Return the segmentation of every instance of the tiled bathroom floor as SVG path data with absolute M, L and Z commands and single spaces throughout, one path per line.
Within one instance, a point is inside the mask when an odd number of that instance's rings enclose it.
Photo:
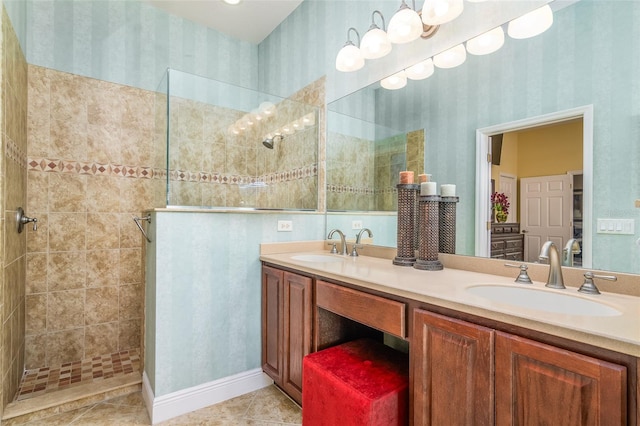
M 301 425 L 301 409 L 274 385 L 268 387 L 161 423 L 162 426 L 177 426 L 181 425 L 198 426 L 281 426 Z M 116 426 L 151 425 L 140 391 L 81 408 L 35 421 L 24 423 L 11 423 L 12 426 L 19 424 L 27 426 L 45 425 L 50 426 Z
M 138 350 L 124 351 L 112 354 L 99 356 L 88 359 L 64 364 L 58 367 L 48 367 L 25 371 L 18 391 L 14 401 L 19 401 L 79 385 L 128 374 L 140 371 L 140 358 Z

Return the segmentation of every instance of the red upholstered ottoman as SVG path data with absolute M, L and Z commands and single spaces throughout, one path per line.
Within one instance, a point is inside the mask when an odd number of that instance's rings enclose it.
M 375 341 L 368 339 L 361 339 L 326 349 L 306 356 L 303 361 L 303 389 L 302 412 L 304 426 L 354 426 L 359 425 L 378 426 L 408 425 L 408 359 L 406 355 Z

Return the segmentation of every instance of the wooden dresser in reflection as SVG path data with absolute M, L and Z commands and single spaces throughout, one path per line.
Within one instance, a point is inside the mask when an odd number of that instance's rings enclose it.
M 491 257 L 494 258 L 516 261 L 523 261 L 523 253 L 524 235 L 520 233 L 520 223 L 491 223 Z

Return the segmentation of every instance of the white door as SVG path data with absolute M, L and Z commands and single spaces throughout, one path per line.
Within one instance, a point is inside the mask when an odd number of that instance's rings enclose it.
M 553 241 L 561 253 L 566 243 L 571 237 L 572 227 L 571 223 L 572 207 L 572 184 L 570 175 L 547 176 L 528 178 L 521 178 L 520 190 L 521 200 L 520 208 L 521 230 L 524 234 L 524 261 L 533 262 L 537 261 L 542 245 L 547 241 Z
M 513 175 L 502 173 L 500 173 L 499 191 L 505 194 L 508 198 L 510 206 L 507 222 L 509 223 L 513 223 L 517 222 L 517 218 L 516 211 L 518 203 L 517 192 L 517 177 Z

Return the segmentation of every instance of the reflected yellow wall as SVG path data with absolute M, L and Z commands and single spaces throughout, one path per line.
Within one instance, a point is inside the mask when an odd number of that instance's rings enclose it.
M 582 170 L 583 152 L 582 143 L 583 137 L 582 120 L 576 120 L 542 128 L 518 132 L 518 178 L 564 174 L 568 171 L 577 170 Z

